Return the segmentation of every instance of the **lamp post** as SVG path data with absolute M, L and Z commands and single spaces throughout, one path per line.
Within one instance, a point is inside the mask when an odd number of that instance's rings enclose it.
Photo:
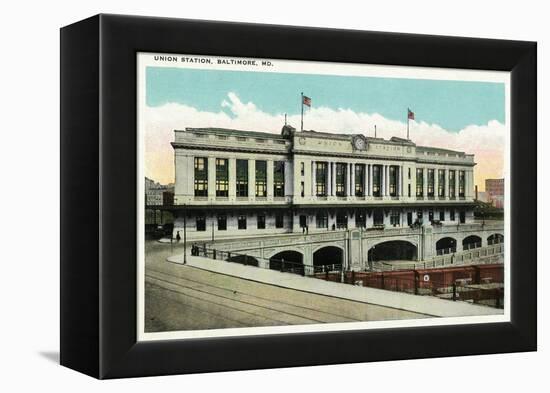
M 184 251 L 183 264 L 186 264 L 187 262 L 186 249 L 187 249 L 186 232 L 186 217 L 187 213 L 186 206 L 184 203 Z
M 212 215 L 212 229 L 211 240 L 213 244 L 214 242 L 214 229 L 215 231 L 214 224 L 215 226 L 214 221 L 214 215 Z M 214 245 L 211 246 L 214 247 Z

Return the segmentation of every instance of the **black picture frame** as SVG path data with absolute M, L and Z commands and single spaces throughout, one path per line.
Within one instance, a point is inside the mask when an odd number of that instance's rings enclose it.
M 528 351 L 536 351 L 536 248 L 536 102 L 536 43 L 531 42 L 403 34 L 111 15 L 98 15 L 61 28 L 61 364 L 97 378 L 107 378 L 267 368 Z M 327 332 L 136 342 L 136 55 L 138 51 L 321 61 L 511 71 L 511 229 L 511 322 Z

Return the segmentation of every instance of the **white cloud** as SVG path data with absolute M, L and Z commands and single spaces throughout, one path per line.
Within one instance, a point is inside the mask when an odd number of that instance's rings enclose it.
M 218 127 L 274 133 L 279 133 L 284 122 L 284 114 L 270 114 L 258 109 L 253 102 L 243 103 L 235 93 L 230 92 L 221 103 L 219 112 L 202 112 L 193 107 L 174 103 L 170 103 L 159 107 L 145 107 L 145 114 L 147 141 L 146 145 L 147 163 L 147 174 L 156 179 L 172 181 L 173 169 L 169 170 L 173 164 L 173 152 L 169 143 L 174 139 L 173 130 L 189 127 Z M 435 124 L 429 124 L 420 120 L 410 122 L 410 137 L 417 145 L 432 146 L 462 151 L 475 155 L 478 164 L 475 169 L 476 181 L 483 190 L 482 179 L 489 177 L 503 177 L 503 169 L 505 134 L 505 126 L 494 119 L 485 125 L 470 125 L 457 132 L 450 132 Z M 303 128 L 335 133 L 360 133 L 370 136 L 374 135 L 374 125 L 377 125 L 377 136 L 387 139 L 393 136 L 406 137 L 406 123 L 388 119 L 376 113 L 370 114 L 343 108 L 334 109 L 325 107 L 306 109 Z M 296 128 L 300 128 L 300 115 L 288 116 L 288 123 Z

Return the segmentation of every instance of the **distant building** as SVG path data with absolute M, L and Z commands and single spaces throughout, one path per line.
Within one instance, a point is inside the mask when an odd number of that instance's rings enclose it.
M 150 179 L 146 177 L 145 180 L 145 204 L 148 206 L 159 206 L 169 204 L 173 204 L 174 186 L 173 182 L 167 185 L 163 185 Z
M 485 184 L 485 191 L 487 194 L 487 202 L 491 202 L 493 206 L 499 208 L 504 208 L 504 179 L 486 179 Z
M 480 191 L 476 194 L 478 195 L 477 198 L 478 201 L 485 202 L 487 203 L 488 201 L 488 196 L 487 192 Z
M 173 205 L 174 197 L 174 183 L 163 185 L 149 178 L 145 177 L 145 203 L 147 207 L 145 214 L 145 224 L 162 224 L 166 222 L 166 220 L 171 221 L 172 218 L 171 213 L 168 218 L 164 213 L 153 206 L 169 206 Z

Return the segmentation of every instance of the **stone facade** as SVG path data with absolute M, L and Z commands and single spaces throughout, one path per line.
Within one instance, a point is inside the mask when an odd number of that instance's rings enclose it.
M 212 128 L 190 128 L 174 131 L 175 169 L 174 211 L 176 216 L 174 234 L 185 229 L 182 215 L 186 214 L 186 232 L 188 240 L 204 240 L 304 232 L 315 233 L 364 228 L 408 228 L 415 223 L 424 226 L 434 222 L 438 225 L 467 224 L 473 222 L 474 185 L 473 181 L 474 155 L 439 148 L 418 146 L 411 141 L 394 137 L 388 140 L 355 134 L 335 134 L 311 131 L 297 131 L 286 125 L 280 134 Z

